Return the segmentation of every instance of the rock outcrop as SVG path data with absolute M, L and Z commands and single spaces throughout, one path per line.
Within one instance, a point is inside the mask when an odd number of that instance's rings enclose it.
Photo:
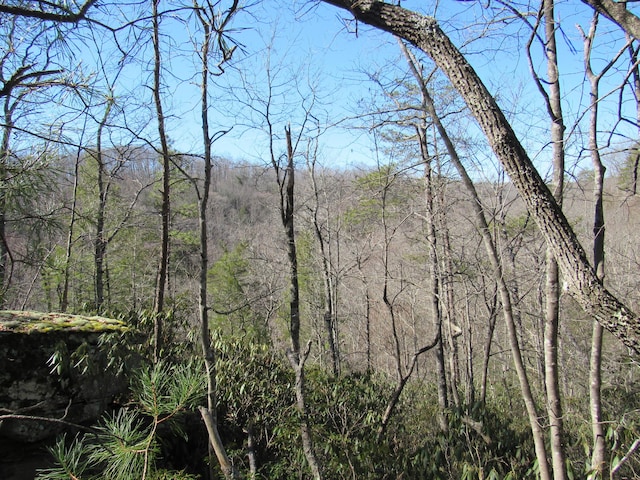
M 94 421 L 99 418 L 115 397 L 126 391 L 126 381 L 108 368 L 108 353 L 99 344 L 100 336 L 106 333 L 121 334 L 127 331 L 127 325 L 114 319 L 53 313 L 0 311 L 0 438 L 22 442 L 36 442 L 54 436 L 64 429 L 64 423 L 41 420 L 47 418 L 78 424 Z

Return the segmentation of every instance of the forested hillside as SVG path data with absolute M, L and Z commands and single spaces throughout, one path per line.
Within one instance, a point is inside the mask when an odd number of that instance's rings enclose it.
M 100 338 L 110 373 L 125 378 L 131 387 L 95 425 L 69 427 L 49 452 L 56 466 L 40 471 L 38 479 L 137 478 L 513 479 L 634 478 L 640 475 L 640 321 L 640 199 L 637 192 L 640 77 L 635 11 L 622 15 L 609 5 L 499 2 L 442 8 L 356 1 L 277 3 L 292 18 L 321 15 L 324 3 L 347 9 L 340 17 L 347 36 L 377 35 L 366 24 L 391 33 L 372 63 L 358 65 L 356 86 L 326 85 L 312 61 L 281 47 L 275 18 L 266 36 L 268 3 L 152 1 L 133 4 L 89 1 L 85 4 L 5 2 L 0 7 L 0 100 L 0 309 L 101 315 L 122 320 L 127 326 Z M 73 368 L 84 375 L 90 362 L 83 348 L 50 357 L 51 376 Z M 553 8 L 580 10 L 578 34 L 569 37 Z M 521 68 L 495 61 L 501 54 L 529 65 L 529 86 L 518 85 Z M 239 144 L 230 156 L 219 146 L 235 134 Z M 482 82 L 514 77 L 491 94 Z M 344 135 L 354 139 L 348 149 L 336 149 Z M 572 62 L 557 59 L 571 50 Z M 3 407 L 2 416 L 20 415 Z

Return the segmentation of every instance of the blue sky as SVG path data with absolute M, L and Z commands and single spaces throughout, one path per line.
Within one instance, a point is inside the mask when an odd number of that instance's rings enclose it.
M 353 115 L 353 106 L 368 87 L 361 82 L 365 76 L 359 71 L 400 52 L 389 35 L 359 27 L 363 31 L 357 37 L 341 19 L 348 16 L 336 8 L 321 4 L 309 11 L 295 11 L 286 5 L 277 9 L 266 3 L 253 9 L 251 16 L 239 16 L 235 24 L 238 28 L 249 27 L 233 35 L 245 50 L 236 52 L 233 65 L 240 71 L 230 68 L 217 81 L 219 89 L 212 88 L 212 106 L 221 105 L 222 112 L 213 113 L 212 118 L 222 130 L 235 123 L 233 130 L 214 145 L 214 151 L 219 155 L 241 160 L 256 160 L 264 156 L 265 137 L 250 127 L 251 121 L 245 118 L 247 108 L 226 101 L 228 87 L 237 87 L 241 82 L 240 75 L 249 80 L 257 95 L 266 90 L 266 56 L 269 55 L 275 81 L 281 83 L 280 92 L 294 95 L 295 83 L 299 84 L 303 96 L 310 97 L 310 83 L 318 94 L 318 107 L 312 112 L 324 122 L 334 123 Z M 370 162 L 369 143 L 360 133 L 335 126 L 324 134 L 322 141 L 326 155 L 346 164 Z M 301 97 L 285 106 L 283 98 L 279 96 L 274 103 L 276 127 L 279 134 L 289 121 L 294 129 L 303 113 Z M 193 125 L 175 146 L 185 150 L 196 150 L 201 142 L 198 131 L 199 111 L 195 110 L 179 119 L 182 125 L 189 118 Z M 198 103 L 188 85 L 184 87 L 183 105 Z M 282 100 L 282 108 L 278 108 L 278 100 Z
M 266 161 L 266 136 L 259 123 L 259 116 L 251 115 L 249 108 L 231 100 L 230 90 L 240 95 L 238 87 L 244 79 L 259 103 L 265 92 L 266 54 L 269 50 L 273 77 L 279 85 L 272 116 L 276 133 L 280 135 L 289 121 L 295 133 L 312 88 L 318 95 L 318 103 L 313 112 L 322 124 L 339 124 L 326 130 L 321 137 L 321 156 L 324 163 L 333 166 L 375 164 L 371 138 L 364 130 L 351 128 L 356 122 L 344 120 L 360 112 L 358 104 L 379 92 L 376 86 L 366 81 L 365 71 L 381 71 L 400 75 L 405 65 L 394 39 L 388 34 L 354 23 L 347 12 L 320 2 L 269 0 L 259 3 L 236 18 L 232 35 L 245 49 L 235 53 L 233 64 L 216 81 L 218 86 L 211 89 L 211 130 L 234 128 L 213 146 L 214 154 L 236 160 Z M 495 14 L 476 2 L 444 1 L 435 8 L 417 0 L 402 1 L 407 8 L 420 8 L 423 13 L 435 13 L 443 28 L 467 54 L 469 60 L 505 109 L 526 148 L 545 174 L 548 119 L 540 96 L 533 85 L 524 53 L 527 30 L 519 24 L 498 23 L 485 32 L 486 17 Z M 162 23 L 164 38 L 172 43 L 164 55 L 169 62 L 165 78 L 165 112 L 169 120 L 169 133 L 173 146 L 180 151 L 197 153 L 202 151 L 199 124 L 199 93 L 192 63 L 187 52 L 192 51 L 186 25 L 168 20 Z M 582 65 L 582 41 L 576 23 L 588 30 L 591 11 L 577 0 L 558 2 L 557 11 L 563 25 L 559 41 L 566 121 L 569 127 L 580 119 L 588 98 Z M 609 58 L 622 44 L 617 33 L 598 46 L 596 58 Z M 116 92 L 123 92 L 149 72 L 137 66 L 127 72 Z M 602 104 L 604 123 L 614 124 L 614 98 Z M 469 120 L 457 128 L 477 141 L 482 136 Z M 571 132 L 575 158 L 579 160 L 579 129 Z M 538 52 L 537 67 L 541 73 L 546 69 L 542 56 Z M 492 155 L 486 149 L 477 156 L 487 162 Z M 601 31 L 614 30 L 608 21 L 601 21 Z M 611 79 L 618 82 L 625 72 L 613 72 Z M 467 45 L 467 41 L 476 37 L 482 32 L 486 37 Z M 607 78 L 603 83 L 602 91 L 607 91 L 612 84 Z M 630 137 L 637 134 L 632 126 L 624 128 Z M 153 135 L 155 126 L 152 121 L 146 128 Z M 143 88 L 137 95 L 149 95 Z

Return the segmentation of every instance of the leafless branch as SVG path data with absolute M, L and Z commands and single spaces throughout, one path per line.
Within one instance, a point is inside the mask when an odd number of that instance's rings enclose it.
M 0 13 L 6 13 L 11 15 L 34 18 L 62 23 L 76 23 L 87 18 L 86 16 L 88 11 L 93 5 L 97 3 L 97 0 L 88 0 L 75 12 L 63 4 L 45 1 L 40 0 L 39 4 L 44 8 L 38 9 L 33 9 L 18 5 L 13 5 L 2 3 L 0 5 Z M 51 10 L 45 10 L 46 6 Z

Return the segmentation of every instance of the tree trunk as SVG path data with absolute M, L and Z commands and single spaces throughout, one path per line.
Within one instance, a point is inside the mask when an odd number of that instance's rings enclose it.
M 109 99 L 103 116 L 98 126 L 96 145 L 96 151 L 94 155 L 97 166 L 98 208 L 96 215 L 96 229 L 94 243 L 95 287 L 95 309 L 99 314 L 103 307 L 104 301 L 104 289 L 105 269 L 104 265 L 107 248 L 107 242 L 105 230 L 105 220 L 108 192 L 105 176 L 107 175 L 103 154 L 102 143 L 102 134 L 110 113 L 113 103 L 113 99 Z
M 258 465 L 256 453 L 256 442 L 254 430 L 252 423 L 247 427 L 245 432 L 247 436 L 247 455 L 249 462 L 250 479 L 256 479 L 258 474 Z
M 591 472 L 588 477 L 591 480 L 602 480 L 609 477 L 606 472 L 609 469 L 606 461 L 606 454 L 605 431 L 603 422 L 601 392 L 601 383 L 602 345 L 604 329 L 600 324 L 594 321 L 593 324 L 590 359 L 589 380 L 589 395 L 593 442 L 593 448 L 591 458 Z
M 7 221 L 7 205 L 5 188 L 0 188 L 0 308 L 3 308 L 5 303 L 5 295 L 10 285 L 11 281 L 13 266 L 13 260 L 8 242 L 6 229 Z M 23 95 L 19 95 L 12 103 L 12 87 L 5 94 L 3 105 L 3 113 L 2 138 L 0 142 L 0 182 L 3 186 L 7 180 L 8 176 L 7 166 L 9 161 L 11 137 L 14 129 L 14 121 L 13 116 L 19 102 Z
M 513 313 L 510 294 L 504 278 L 502 267 L 477 191 L 458 156 L 457 152 L 438 116 L 430 93 L 423 79 L 414 67 L 413 73 L 421 89 L 425 107 L 436 127 L 441 138 L 445 144 L 450 157 L 472 199 L 472 206 L 491 265 L 494 271 L 502 304 L 513 359 L 520 383 L 522 395 L 527 411 L 539 467 L 540 476 L 544 480 L 551 480 L 551 472 L 548 464 L 543 430 L 538 422 L 538 414 L 521 353 Z
M 193 182 L 198 196 L 199 218 L 200 250 L 199 294 L 200 339 L 207 377 L 207 407 L 200 406 L 200 412 L 208 432 L 209 442 L 212 447 L 224 476 L 228 479 L 240 479 L 240 475 L 227 454 L 217 428 L 217 406 L 216 362 L 215 353 L 211 344 L 208 314 L 209 310 L 207 278 L 208 270 L 208 246 L 207 211 L 211 186 L 212 158 L 211 146 L 213 139 L 209 131 L 208 114 L 208 90 L 210 46 L 216 35 L 212 31 L 212 23 L 211 16 L 215 15 L 214 11 L 199 8 L 194 2 L 197 15 L 204 32 L 204 36 L 201 51 L 201 123 L 204 152 L 204 177 L 201 192 L 195 179 Z M 228 19 L 235 12 L 234 8 L 227 13 Z M 211 457 L 210 466 L 214 465 Z
M 598 279 L 569 223 L 525 151 L 503 113 L 474 70 L 441 29 L 434 18 L 421 15 L 398 6 L 376 1 L 344 0 L 322 0 L 327 3 L 349 10 L 358 20 L 397 35 L 413 44 L 428 54 L 449 79 L 463 98 L 485 134 L 494 152 L 519 192 L 526 206 L 538 225 L 548 245 L 552 246 L 555 257 L 567 281 L 568 290 L 585 312 L 592 316 L 621 341 L 635 352 L 640 353 L 640 324 L 637 315 L 607 290 Z
M 633 89 L 636 102 L 636 119 L 640 119 L 640 93 L 640 66 L 638 63 L 638 54 L 637 50 L 631 42 L 631 38 L 627 34 L 627 40 L 629 43 L 628 50 L 632 67 Z M 634 157 L 633 163 L 631 167 L 631 174 L 632 178 L 631 182 L 631 193 L 636 196 L 638 189 L 638 177 L 640 165 L 640 150 L 637 148 L 633 151 Z
M 558 339 L 560 294 L 558 265 L 555 259 L 553 250 L 547 245 L 546 261 L 547 265 L 546 284 L 546 307 L 544 329 L 545 388 L 547 399 L 547 411 L 550 427 L 550 449 L 555 480 L 566 480 L 567 476 L 564 444 L 563 446 L 564 431 L 558 368 Z M 548 100 L 548 110 L 551 117 L 551 132 L 553 167 L 553 195 L 559 208 L 562 204 L 564 181 L 565 160 L 564 155 L 564 126 L 561 100 L 555 32 L 556 28 L 554 8 L 554 0 L 543 0 L 545 39 L 545 50 L 547 57 L 547 83 L 549 87 Z
M 401 376 L 391 396 L 388 401 L 377 432 L 377 442 L 380 442 L 386 430 L 393 413 L 399 401 L 401 395 L 408 381 L 412 375 L 416 367 L 420 355 L 428 351 L 442 343 L 439 333 L 431 343 L 419 349 L 414 353 L 410 363 L 405 374 Z M 443 412 L 440 416 L 444 419 L 439 419 L 442 431 L 446 432 L 448 427 Z M 442 423 L 444 420 L 444 426 Z
M 0 188 L 0 309 L 4 307 L 4 303 L 5 294 L 8 288 L 8 268 L 10 260 L 10 253 L 6 235 L 6 210 L 7 206 L 5 192 L 5 188 Z M 12 130 L 12 112 L 9 106 L 9 96 L 4 101 L 4 125 L 2 129 L 2 139 L 0 145 L 0 184 L 5 185 L 7 180 L 7 164 L 9 152 L 10 139 Z
M 154 310 L 156 314 L 154 318 L 154 359 L 158 361 L 162 346 L 163 328 L 162 313 L 164 309 L 164 302 L 168 271 L 169 239 L 170 213 L 170 168 L 171 162 L 168 144 L 165 131 L 165 120 L 162 103 L 161 92 L 161 58 L 159 29 L 160 21 L 158 9 L 159 0 L 152 0 L 153 40 L 154 55 L 153 92 L 162 159 L 163 171 L 162 205 L 161 210 L 161 222 L 162 226 L 160 262 L 158 270 Z
M 338 340 L 336 337 L 334 302 L 333 301 L 332 286 L 329 255 L 325 247 L 326 242 L 318 219 L 319 205 L 319 192 L 316 179 L 315 170 L 315 153 L 308 156 L 313 158 L 308 161 L 308 166 L 310 173 L 315 201 L 312 211 L 314 231 L 320 253 L 322 267 L 324 302 L 324 309 L 323 316 L 331 361 L 331 366 L 334 377 L 338 375 L 340 370 L 340 366 L 338 346 Z
M 455 308 L 455 301 L 453 283 L 454 270 L 452 259 L 452 252 L 450 240 L 449 230 L 445 220 L 445 214 L 439 215 L 439 229 L 442 233 L 443 245 L 442 273 L 439 278 L 443 281 L 443 286 L 445 306 L 445 313 L 443 316 L 443 334 L 448 350 L 449 373 L 448 377 L 449 381 L 448 389 L 451 395 L 453 402 L 456 407 L 460 407 L 459 389 L 460 379 L 458 347 L 458 342 L 457 338 L 461 332 L 458 326 L 454 324 L 454 319 L 458 317 Z M 441 208 L 444 208 L 444 201 L 441 201 Z
M 591 48 L 598 22 L 598 15 L 595 13 L 588 35 L 584 35 L 584 54 L 585 70 L 590 83 L 590 109 L 589 148 L 594 174 L 593 194 L 594 202 L 593 247 L 593 264 L 599 281 L 604 282 L 605 272 L 604 267 L 605 253 L 604 248 L 605 232 L 603 194 L 605 168 L 601 160 L 597 137 L 598 119 L 599 83 L 601 77 L 605 70 L 599 75 L 595 75 L 591 67 Z M 603 328 L 599 323 L 594 321 L 593 325 L 590 358 L 589 381 L 590 407 L 593 442 L 593 448 L 591 460 L 591 472 L 587 478 L 597 480 L 609 478 L 602 409 L 601 392 L 601 376 Z
M 295 385 L 296 403 L 300 416 L 300 427 L 304 453 L 314 479 L 318 480 L 322 478 L 320 467 L 314 449 L 313 441 L 309 424 L 305 400 L 305 383 L 304 366 L 310 350 L 310 344 L 306 346 L 306 350 L 301 356 L 300 345 L 300 306 L 298 269 L 294 222 L 294 187 L 295 183 L 294 152 L 290 128 L 285 129 L 287 148 L 287 165 L 283 179 L 278 176 L 278 182 L 281 194 L 281 216 L 287 241 L 287 249 L 290 271 L 290 328 L 291 348 L 287 351 L 287 356 L 294 371 L 295 377 Z M 274 158 L 274 166 L 277 174 L 280 173 Z
M 356 260 L 359 275 L 363 283 L 364 291 L 365 310 L 364 314 L 365 328 L 364 336 L 365 334 L 366 368 L 367 375 L 373 372 L 371 338 L 371 296 L 369 287 L 366 276 L 363 271 L 363 262 L 361 257 L 359 254 Z
M 466 364 L 465 365 L 466 370 L 465 387 L 465 403 L 469 411 L 475 403 L 476 395 L 474 361 L 473 330 L 473 323 L 471 310 L 470 293 L 468 287 L 468 281 L 464 278 L 463 285 L 465 291 L 466 305 L 464 316 L 464 326 L 466 335 L 464 337 L 464 344 Z
M 72 201 L 70 211 L 70 216 L 67 234 L 67 239 L 64 264 L 63 267 L 62 290 L 60 298 L 60 312 L 66 312 L 68 307 L 69 282 L 71 266 L 71 258 L 72 254 L 73 238 L 76 220 L 77 199 L 78 195 L 79 175 L 79 170 L 81 155 L 79 148 L 74 165 L 74 175 L 72 195 Z
M 485 303 L 488 313 L 488 322 L 489 320 L 487 335 L 483 351 L 482 373 L 480 387 L 480 396 L 479 400 L 482 404 L 486 404 L 486 396 L 489 368 L 489 363 L 491 356 L 491 347 L 493 342 L 493 338 L 498 315 L 497 310 L 497 301 L 498 297 L 497 292 L 494 292 L 490 302 L 485 299 Z
M 449 427 L 445 413 L 448 405 L 447 379 L 444 354 L 443 318 L 440 306 L 440 281 L 435 218 L 433 182 L 433 174 L 431 166 L 432 160 L 427 150 L 427 141 L 424 121 L 422 125 L 416 128 L 424 169 L 424 187 L 427 227 L 426 225 L 430 278 L 429 303 L 431 307 L 433 323 L 436 327 L 438 342 L 436 346 L 436 365 L 439 412 L 438 419 L 441 431 L 447 432 Z M 410 56 L 406 59 L 411 62 Z

